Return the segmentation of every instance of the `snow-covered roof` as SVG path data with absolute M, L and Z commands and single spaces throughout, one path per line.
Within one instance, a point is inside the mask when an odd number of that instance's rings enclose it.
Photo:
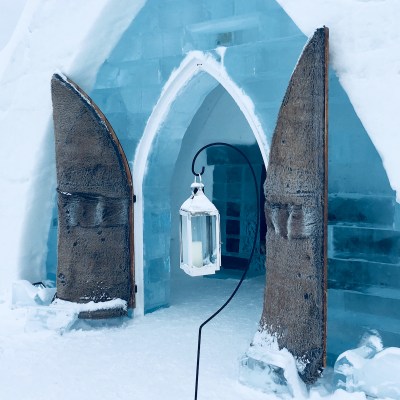
M 397 193 L 397 201 L 400 202 L 400 164 L 399 160 L 400 138 L 400 109 L 400 32 L 398 28 L 400 13 L 400 1 L 396 0 L 277 0 L 306 36 L 310 36 L 318 26 L 327 26 L 330 30 L 330 61 L 357 114 L 382 158 L 391 186 Z
M 196 182 L 191 185 L 193 191 L 191 196 L 183 203 L 180 209 L 181 212 L 189 213 L 193 215 L 200 214 L 198 215 L 206 214 L 210 215 L 214 215 L 218 214 L 218 211 L 214 205 L 205 195 L 203 191 L 204 185 Z

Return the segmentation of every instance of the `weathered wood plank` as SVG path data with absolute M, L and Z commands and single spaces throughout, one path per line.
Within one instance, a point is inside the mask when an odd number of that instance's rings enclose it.
M 317 30 L 306 46 L 292 76 L 280 110 L 272 143 L 266 181 L 264 187 L 266 199 L 265 210 L 267 224 L 266 249 L 266 260 L 267 280 L 261 328 L 276 337 L 280 348 L 286 348 L 306 367 L 301 373 L 303 380 L 308 383 L 314 382 L 325 364 L 326 332 L 326 284 L 327 164 L 327 85 L 328 63 L 328 28 L 322 28 Z
M 91 100 L 78 86 L 68 79 L 56 74 L 51 81 L 52 93 L 58 191 L 58 214 L 59 218 L 58 241 L 57 298 L 79 303 L 100 302 L 121 298 L 134 306 L 133 231 L 133 200 L 132 178 L 127 161 L 116 135 L 106 118 Z M 80 313 L 80 318 L 106 318 L 121 315 L 125 312 L 121 309 L 110 309 L 93 312 Z

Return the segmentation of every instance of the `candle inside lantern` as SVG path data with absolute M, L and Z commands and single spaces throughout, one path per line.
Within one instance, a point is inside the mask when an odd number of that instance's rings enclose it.
M 203 257 L 202 242 L 200 241 L 195 241 L 193 242 L 192 243 L 192 265 L 196 267 L 202 267 L 203 265 Z

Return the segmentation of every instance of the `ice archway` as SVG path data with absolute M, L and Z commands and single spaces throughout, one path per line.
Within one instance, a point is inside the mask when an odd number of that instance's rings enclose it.
M 265 164 L 267 166 L 268 154 L 268 146 L 265 133 L 255 112 L 253 102 L 230 78 L 223 67 L 224 49 L 220 48 L 211 56 L 198 51 L 189 53 L 178 69 L 171 74 L 147 123 L 141 140 L 136 151 L 133 168 L 134 182 L 137 199 L 135 206 L 135 265 L 137 289 L 137 303 L 136 314 L 140 315 L 147 311 L 159 307 L 168 301 L 169 281 L 169 260 L 165 260 L 165 248 L 169 239 L 169 208 L 167 196 L 163 196 L 173 172 L 174 161 L 179 153 L 182 139 L 190 122 L 206 96 L 219 84 L 223 86 L 236 103 L 245 117 L 256 140 Z M 153 271 L 157 269 L 157 283 L 152 277 Z M 164 157 L 167 150 L 169 157 Z M 150 160 L 157 160 L 156 164 Z

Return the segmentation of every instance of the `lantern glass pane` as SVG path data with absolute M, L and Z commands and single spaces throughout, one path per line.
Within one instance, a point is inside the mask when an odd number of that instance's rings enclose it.
M 211 221 L 211 230 L 210 241 L 211 239 L 210 246 L 210 260 L 212 264 L 216 264 L 217 262 L 217 231 L 216 226 L 217 222 L 217 218 L 216 216 L 213 216 L 209 217 Z
M 192 232 L 192 265 L 196 267 L 201 267 L 216 263 L 216 216 L 201 215 L 199 216 L 192 216 L 191 220 Z
M 180 215 L 180 221 L 181 237 L 180 250 L 181 248 L 180 260 L 181 264 L 185 264 L 187 265 L 189 264 L 188 255 L 188 235 L 187 228 L 188 224 L 187 222 L 188 218 L 187 215 Z

